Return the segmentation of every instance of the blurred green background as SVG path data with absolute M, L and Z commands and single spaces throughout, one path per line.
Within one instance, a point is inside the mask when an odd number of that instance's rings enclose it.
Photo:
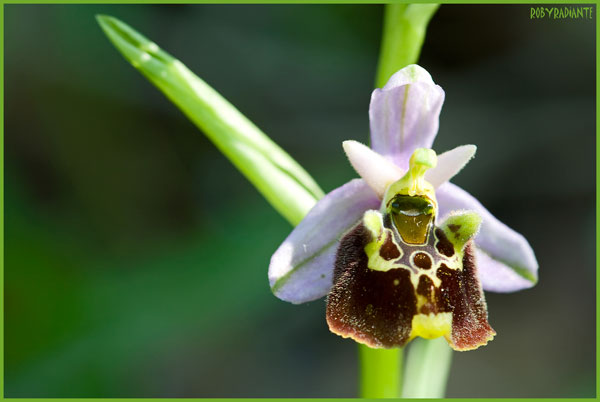
M 328 332 L 322 299 L 298 307 L 278 300 L 270 292 L 266 275 L 269 258 L 291 229 L 196 128 L 116 52 L 95 22 L 96 13 L 113 15 L 132 25 L 179 59 L 220 92 L 303 165 L 327 192 L 356 176 L 341 150 L 344 139 L 368 140 L 368 104 L 375 76 L 383 8 L 377 5 L 221 5 L 5 5 L 5 393 L 6 397 L 351 397 L 357 395 L 357 345 Z M 490 322 L 499 334 L 489 345 L 474 352 L 456 353 L 448 386 L 448 397 L 591 397 L 595 395 L 596 318 L 595 303 L 595 20 L 530 20 L 528 5 L 476 6 L 443 5 L 431 22 L 420 62 L 447 92 L 435 149 L 440 152 L 465 143 L 478 144 L 478 155 L 454 181 L 478 197 L 495 215 L 528 238 L 540 262 L 540 283 L 533 289 L 514 294 L 487 294 Z

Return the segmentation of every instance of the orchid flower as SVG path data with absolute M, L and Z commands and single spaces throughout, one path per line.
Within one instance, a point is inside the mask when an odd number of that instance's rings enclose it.
M 278 298 L 295 304 L 307 302 L 328 295 L 327 320 L 331 331 L 373 347 L 401 347 L 416 336 L 427 338 L 444 336 L 455 350 L 473 349 L 486 343 L 495 333 L 487 321 L 487 310 L 482 290 L 501 292 L 512 292 L 533 286 L 537 280 L 538 265 L 533 251 L 525 238 L 499 221 L 471 195 L 449 181 L 475 154 L 476 146 L 464 145 L 438 155 L 430 149 L 438 130 L 439 116 L 445 95 L 441 87 L 434 83 L 429 73 L 420 66 L 410 65 L 395 73 L 384 87 L 372 93 L 369 111 L 372 149 L 355 141 L 345 141 L 342 146 L 352 165 L 362 179 L 355 179 L 332 191 L 319 201 L 273 254 L 269 269 L 270 287 Z

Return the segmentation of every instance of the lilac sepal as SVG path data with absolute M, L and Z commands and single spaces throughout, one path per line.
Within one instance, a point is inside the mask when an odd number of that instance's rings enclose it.
M 366 183 L 361 179 L 354 179 L 329 193 L 314 206 L 302 221 L 285 240 L 272 256 L 269 268 L 269 283 L 275 295 L 283 300 L 297 304 L 320 298 L 328 293 L 332 285 L 333 268 L 338 241 L 344 233 L 352 228 L 361 218 L 364 212 L 369 209 L 379 209 L 381 201 Z
M 484 290 L 504 292 L 510 292 L 532 287 L 537 282 L 538 274 L 538 264 L 531 246 L 523 236 L 507 226 L 492 215 L 478 200 L 461 188 L 447 181 L 436 190 L 436 196 L 438 201 L 440 222 L 452 211 L 461 210 L 471 210 L 477 212 L 482 218 L 481 229 L 474 239 L 476 245 L 483 253 L 477 252 L 480 277 Z
M 435 84 L 428 72 L 418 65 L 412 65 L 401 70 L 392 76 L 384 88 L 374 90 L 372 94 L 369 111 L 372 149 L 392 161 L 402 169 L 407 170 L 410 156 L 417 147 L 430 148 L 439 128 L 439 117 L 445 94 L 441 87 Z
M 488 291 L 503 293 L 512 292 L 532 287 L 535 283 L 520 275 L 510 267 L 492 258 L 476 246 L 475 253 L 479 277 L 483 288 Z

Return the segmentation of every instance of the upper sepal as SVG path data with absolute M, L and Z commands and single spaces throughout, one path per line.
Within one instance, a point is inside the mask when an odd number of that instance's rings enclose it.
M 427 71 L 418 65 L 409 65 L 393 75 L 384 87 L 373 91 L 369 110 L 371 134 L 371 143 L 373 150 L 384 156 L 403 169 L 407 169 L 410 156 L 416 148 L 430 148 L 439 128 L 439 116 L 445 95 L 441 87 L 435 84 Z

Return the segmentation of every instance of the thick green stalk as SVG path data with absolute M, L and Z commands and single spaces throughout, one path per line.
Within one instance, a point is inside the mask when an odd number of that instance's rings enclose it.
M 440 339 L 429 341 L 420 339 L 413 341 L 417 346 L 410 355 L 415 362 L 421 357 L 428 358 L 420 365 L 414 365 L 407 367 L 404 381 L 401 380 L 402 349 L 389 350 L 373 349 L 360 345 L 359 352 L 361 363 L 361 396 L 366 398 L 389 397 L 398 397 L 407 393 L 402 391 L 403 383 L 407 387 L 412 397 L 424 397 L 430 386 L 442 396 L 445 388 L 446 375 L 450 362 L 450 357 L 439 359 L 431 358 L 432 351 L 436 351 L 435 345 L 439 343 Z M 424 40 L 428 23 L 440 4 L 386 4 L 384 14 L 384 27 L 376 80 L 376 87 L 381 88 L 394 73 L 406 66 L 417 62 Z M 420 386 L 415 388 L 416 383 Z
M 397 3 L 385 5 L 383 34 L 376 80 L 376 87 L 383 87 L 391 75 L 407 65 L 417 63 L 425 36 L 428 23 L 438 8 L 440 4 L 406 4 Z
M 447 379 L 452 358 L 452 350 L 444 338 L 440 337 L 432 340 L 421 339 L 421 338 L 414 340 L 410 346 L 407 354 L 402 397 L 407 398 L 443 398 L 445 392 Z
M 372 349 L 367 346 L 361 344 L 359 347 L 361 376 L 360 391 L 360 397 L 365 398 L 397 398 L 400 394 L 401 385 L 402 349 Z

